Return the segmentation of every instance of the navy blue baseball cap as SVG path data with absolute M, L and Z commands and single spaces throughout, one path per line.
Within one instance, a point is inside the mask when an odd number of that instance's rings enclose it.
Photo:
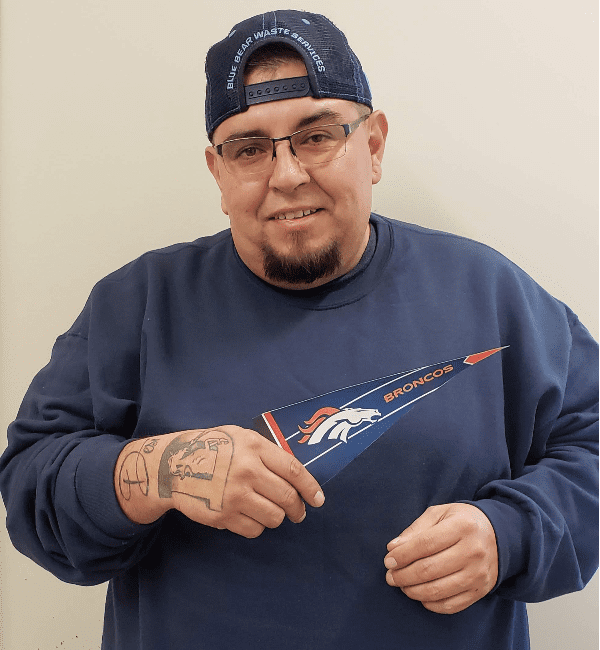
M 207 82 L 205 107 L 207 132 L 210 138 L 218 125 L 231 116 L 246 110 L 252 104 L 304 96 L 319 98 L 339 98 L 367 105 L 372 109 L 372 99 L 369 84 L 358 59 L 351 49 L 344 34 L 327 18 L 318 14 L 293 10 L 280 10 L 255 16 L 237 24 L 226 38 L 212 46 L 208 52 L 205 66 Z M 284 43 L 295 49 L 303 57 L 308 76 L 244 86 L 244 72 L 247 60 L 253 52 L 263 46 L 272 43 Z

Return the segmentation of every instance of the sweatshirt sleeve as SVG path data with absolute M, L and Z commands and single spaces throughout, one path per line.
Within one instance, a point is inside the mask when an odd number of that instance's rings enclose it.
M 502 597 L 528 602 L 537 602 L 582 589 L 596 571 L 598 562 L 598 345 L 574 314 L 562 304 L 563 319 L 551 318 L 521 331 L 522 345 L 511 368 L 505 369 L 505 418 L 507 442 L 511 456 L 512 474 L 510 479 L 492 481 L 483 487 L 472 503 L 484 511 L 495 529 L 499 555 L 499 576 L 495 592 Z M 567 324 L 561 333 L 561 321 Z
M 135 300 L 112 291 L 110 301 L 103 299 L 100 291 L 93 292 L 82 314 L 69 332 L 57 339 L 48 365 L 37 374 L 26 394 L 16 419 L 8 429 L 8 446 L 0 460 L 0 487 L 7 511 L 7 528 L 12 542 L 18 550 L 64 581 L 79 584 L 96 584 L 106 581 L 139 561 L 146 553 L 160 527 L 160 522 L 147 526 L 135 524 L 126 517 L 118 504 L 113 485 L 114 468 L 120 451 L 133 435 L 138 408 L 140 353 L 131 342 L 140 335 L 121 336 L 114 328 L 92 345 L 94 311 L 102 313 L 104 319 L 127 304 L 135 314 Z M 112 373 L 119 380 L 106 382 L 106 373 Z M 111 426 L 107 427 L 106 413 L 111 410 Z M 114 388 L 110 395 L 105 387 L 110 383 Z M 106 360 L 98 367 L 98 358 Z

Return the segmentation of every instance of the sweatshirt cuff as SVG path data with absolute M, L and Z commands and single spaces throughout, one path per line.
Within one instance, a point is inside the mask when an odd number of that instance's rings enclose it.
M 530 536 L 526 533 L 529 527 L 527 515 L 508 500 L 500 499 L 484 499 L 476 501 L 465 501 L 485 512 L 495 531 L 498 555 L 498 578 L 494 590 L 498 588 L 503 582 L 523 572 L 526 567 L 526 560 L 529 554 Z
M 77 497 L 81 506 L 91 521 L 108 536 L 117 539 L 129 540 L 154 528 L 157 522 L 150 524 L 140 524 L 133 522 L 125 515 L 118 502 L 114 486 L 114 471 L 119 454 L 129 441 L 108 435 L 102 435 L 83 441 L 75 452 L 79 454 L 75 474 L 75 486 Z

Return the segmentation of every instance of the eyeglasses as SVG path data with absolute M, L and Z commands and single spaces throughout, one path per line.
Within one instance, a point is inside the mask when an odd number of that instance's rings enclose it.
M 289 141 L 291 151 L 298 161 L 306 165 L 323 164 L 342 157 L 346 152 L 346 143 L 348 136 L 356 130 L 360 124 L 371 115 L 367 114 L 348 124 L 328 124 L 301 130 L 282 138 L 253 137 L 241 138 L 229 140 L 215 146 L 218 155 L 222 157 L 226 170 L 235 176 L 251 176 L 265 173 L 272 169 L 274 160 L 276 156 L 276 143 L 285 140 Z

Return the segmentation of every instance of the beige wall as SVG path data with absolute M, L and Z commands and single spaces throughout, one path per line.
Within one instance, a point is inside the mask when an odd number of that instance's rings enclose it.
M 147 250 L 227 228 L 213 181 L 204 165 L 203 61 L 207 48 L 241 18 L 274 7 L 261 1 L 209 0 L 4 0 L 1 9 L 2 53 L 1 338 L 1 431 L 11 420 L 34 373 L 47 362 L 54 338 L 70 326 L 96 280 Z M 488 243 L 516 261 L 559 298 L 568 302 L 597 337 L 597 143 L 598 6 L 589 0 L 428 0 L 416 2 L 345 0 L 304 0 L 300 7 L 325 13 L 345 31 L 369 75 L 377 106 L 387 111 L 391 126 L 382 182 L 375 191 L 374 209 L 390 216 L 456 232 Z M 61 584 L 10 548 L 3 526 L 0 534 L 2 610 L 0 648 L 14 650 L 46 649 L 79 650 L 99 648 L 105 587 L 81 588 Z M 597 648 L 597 583 L 581 593 L 531 607 L 533 650 Z

